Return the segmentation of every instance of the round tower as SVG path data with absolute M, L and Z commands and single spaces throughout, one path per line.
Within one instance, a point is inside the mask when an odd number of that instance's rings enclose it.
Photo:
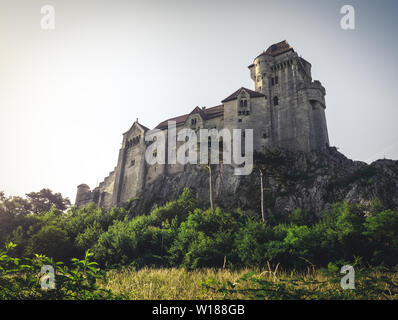
M 283 55 L 282 61 L 291 56 L 294 51 L 293 49 L 286 40 L 277 43 L 272 45 L 266 50 L 256 57 L 251 65 L 249 66 L 251 77 L 255 84 L 255 90 L 269 96 L 274 85 L 277 85 L 281 80 L 278 76 L 276 65 L 281 62 L 281 55 Z
M 249 67 L 251 72 L 251 77 L 254 82 L 255 86 L 255 91 L 260 92 L 266 95 L 270 94 L 269 93 L 270 82 L 269 82 L 273 75 L 271 68 L 274 64 L 274 59 L 272 56 L 268 55 L 264 52 L 254 59 L 253 64 Z
M 77 192 L 76 196 L 75 205 L 79 207 L 79 205 L 83 205 L 81 204 L 86 200 L 88 195 L 92 194 L 91 193 L 90 187 L 86 184 L 80 184 L 77 188 Z

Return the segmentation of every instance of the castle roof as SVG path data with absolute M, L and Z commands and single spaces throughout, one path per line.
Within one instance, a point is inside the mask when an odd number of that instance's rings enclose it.
M 236 91 L 232 94 L 223 100 L 222 103 L 223 103 L 237 99 L 242 90 L 243 90 L 248 93 L 251 98 L 258 97 L 265 97 L 265 95 L 259 92 L 254 91 L 243 87 L 242 87 Z
M 290 51 L 294 51 L 293 47 L 291 47 L 289 43 L 285 40 L 284 40 L 280 42 L 272 45 L 265 51 L 256 57 L 255 59 L 263 55 L 268 55 L 274 57 L 278 56 L 279 55 Z M 253 66 L 253 64 L 249 66 L 249 68 Z
M 196 113 L 200 115 L 203 119 L 206 119 L 206 115 L 202 108 L 199 108 L 198 106 L 194 108 L 188 116 L 192 114 L 196 114 Z
M 285 40 L 278 43 L 271 45 L 265 52 L 265 54 L 270 55 L 275 57 L 276 56 L 292 50 L 294 50 L 293 49 L 286 40 Z
M 129 130 L 122 134 L 124 135 L 130 132 L 135 125 L 139 126 L 144 132 L 149 131 L 150 129 L 143 125 L 138 122 L 138 119 L 137 119 L 130 128 Z
M 191 114 L 199 113 L 202 118 L 206 120 L 218 117 L 223 116 L 224 110 L 224 104 L 209 108 L 205 108 L 195 107 L 190 113 L 168 119 L 162 122 L 155 127 L 155 129 L 167 129 L 169 121 L 175 121 L 177 126 L 183 124 Z M 265 95 L 261 93 L 242 87 L 222 101 L 222 103 L 230 101 L 237 99 L 238 96 L 243 89 L 251 98 L 258 97 L 265 97 Z
M 166 129 L 169 121 L 174 121 L 176 122 L 176 126 L 183 124 L 185 122 L 189 115 L 196 113 L 199 113 L 202 117 L 204 119 L 211 119 L 223 115 L 224 108 L 223 105 L 219 105 L 211 108 L 201 108 L 197 107 L 193 109 L 191 113 L 172 118 L 169 119 L 164 121 L 157 125 L 155 129 Z

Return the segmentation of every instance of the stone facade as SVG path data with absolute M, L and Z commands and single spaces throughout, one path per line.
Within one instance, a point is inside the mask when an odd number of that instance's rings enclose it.
M 329 146 L 327 127 L 325 113 L 325 90 L 319 81 L 313 81 L 311 75 L 311 64 L 299 56 L 285 40 L 273 45 L 254 59 L 253 63 L 249 67 L 251 77 L 255 85 L 255 91 L 242 87 L 223 100 L 221 105 L 211 108 L 197 107 L 188 114 L 169 119 L 161 123 L 155 128 L 163 131 L 168 136 L 168 121 L 175 121 L 177 133 L 184 128 L 191 129 L 197 132 L 201 129 L 253 129 L 253 145 L 255 151 L 262 151 L 264 147 L 269 148 L 275 147 L 288 150 L 309 152 L 315 150 L 321 150 Z M 144 137 L 149 129 L 136 121 L 129 130 L 123 134 L 123 142 L 119 154 L 117 166 L 99 186 L 92 190 L 85 184 L 79 184 L 75 203 L 79 207 L 92 202 L 104 207 L 108 207 L 125 202 L 134 197 L 148 184 L 152 183 L 161 176 L 177 174 L 183 172 L 185 165 L 179 164 L 149 165 L 145 160 L 145 153 L 150 143 L 145 141 Z M 176 142 L 178 147 L 184 142 Z

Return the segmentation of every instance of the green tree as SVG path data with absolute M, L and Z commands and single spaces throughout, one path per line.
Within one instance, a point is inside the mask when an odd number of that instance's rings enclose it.
M 55 207 L 57 210 L 62 211 L 66 210 L 71 203 L 69 199 L 64 197 L 59 193 L 54 193 L 49 189 L 43 189 L 38 192 L 33 192 L 26 194 L 27 198 L 31 205 L 32 211 L 34 213 L 38 213 L 50 211 L 52 207 Z
M 70 259 L 73 246 L 66 232 L 59 227 L 54 225 L 44 225 L 40 230 L 30 238 L 28 245 L 27 252 L 30 254 L 37 253 L 46 255 L 56 260 L 67 261 Z
M 384 263 L 390 265 L 394 265 L 398 264 L 398 211 L 386 210 L 385 211 L 374 213 L 370 216 L 366 218 L 364 225 L 365 229 L 362 234 L 368 238 L 368 250 L 370 249 L 373 253 L 371 260 L 374 264 Z
M 234 241 L 238 228 L 237 219 L 230 214 L 222 211 L 219 207 L 212 211 L 211 209 L 204 211 L 197 209 L 188 216 L 187 220 L 181 224 L 176 237 L 170 249 L 171 260 L 173 265 L 177 265 L 181 264 L 187 268 L 191 269 L 199 267 L 207 267 L 214 266 L 222 267 L 225 261 L 229 261 L 233 260 L 233 253 Z

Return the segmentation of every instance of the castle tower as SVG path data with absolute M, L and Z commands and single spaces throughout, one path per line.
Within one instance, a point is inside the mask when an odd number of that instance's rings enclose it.
M 249 67 L 251 77 L 255 85 L 255 90 L 265 95 L 267 100 L 271 120 L 272 144 L 278 147 L 301 151 L 309 151 L 322 149 L 329 145 L 325 112 L 325 90 L 319 81 L 312 81 L 311 72 L 311 64 L 299 56 L 285 40 L 272 46 L 255 58 L 253 63 Z
M 260 92 L 255 91 L 242 87 L 226 98 L 222 101 L 224 108 L 224 128 L 229 129 L 231 132 L 235 129 L 242 129 L 242 134 L 244 134 L 243 130 L 249 129 L 253 129 L 253 149 L 256 151 L 261 152 L 264 147 L 271 147 L 270 130 L 270 116 L 265 95 Z M 242 137 L 242 147 L 243 145 L 244 137 Z
M 112 204 L 118 204 L 122 202 L 126 202 L 131 198 L 137 195 L 138 192 L 144 188 L 146 176 L 145 153 L 146 148 L 145 137 L 145 132 L 149 130 L 148 128 L 135 121 L 131 128 L 123 134 L 123 138 L 122 147 L 119 152 L 118 163 L 114 174 L 115 174 L 112 199 Z
M 90 188 L 87 184 L 79 184 L 77 188 L 77 192 L 75 201 L 75 205 L 78 207 L 84 206 L 85 205 L 91 202 L 92 198 L 92 194 Z

